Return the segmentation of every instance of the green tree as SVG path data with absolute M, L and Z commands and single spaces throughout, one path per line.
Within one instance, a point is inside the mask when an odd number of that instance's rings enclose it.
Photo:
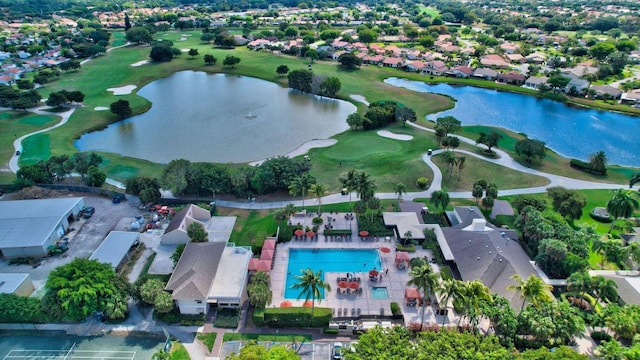
M 49 96 L 46 102 L 45 102 L 47 106 L 54 107 L 54 108 L 59 107 L 67 103 L 68 101 L 64 93 L 60 92 L 54 92 L 50 94 L 49 95 Z
M 313 61 L 319 59 L 319 55 L 316 49 L 310 49 L 306 51 L 305 56 L 305 57 L 310 59 L 310 63 L 313 64 Z
M 175 267 L 176 266 L 186 247 L 186 244 L 178 244 L 174 252 L 172 253 L 171 258 L 173 264 L 174 269 Z
M 492 301 L 492 297 L 488 288 L 479 280 L 474 280 L 472 281 L 467 281 L 462 283 L 461 291 L 462 295 L 458 300 L 462 302 L 461 306 L 465 315 L 469 320 L 472 327 L 476 329 L 479 320 L 481 315 L 481 310 L 480 305 L 482 301 Z
M 223 63 L 223 65 L 226 66 L 233 68 L 242 61 L 241 60 L 239 57 L 237 57 L 232 55 L 228 55 L 224 58 Z
M 311 186 L 316 183 L 316 179 L 306 172 L 301 175 L 293 179 L 288 186 L 290 195 L 295 196 L 302 195 L 302 206 L 304 209 L 304 203 L 306 195 Z
M 214 56 L 210 54 L 205 54 L 203 59 L 204 59 L 205 64 L 210 65 L 215 65 L 217 61 L 217 58 Z
M 479 135 L 478 139 L 476 140 L 476 144 L 482 144 L 486 145 L 488 149 L 487 150 L 488 152 L 492 152 L 491 148 L 496 147 L 498 147 L 498 144 L 499 140 L 503 138 L 503 136 L 495 131 L 491 131 L 490 133 L 480 132 Z
M 443 210 L 440 212 L 444 213 L 449 203 L 450 199 L 449 194 L 444 190 L 438 190 L 433 192 L 431 196 L 430 201 L 436 208 L 440 208 Z
M 616 220 L 620 218 L 626 218 L 632 216 L 633 212 L 639 208 L 638 200 L 634 198 L 634 195 L 630 192 L 623 189 L 618 189 L 612 198 L 608 201 L 606 206 L 609 213 L 614 219 L 609 229 L 610 234 Z
M 439 284 L 440 276 L 437 272 L 436 274 L 428 263 L 424 265 L 412 268 L 409 274 L 410 279 L 407 283 L 407 285 L 413 285 L 417 287 L 419 291 L 422 291 L 423 295 L 423 300 L 421 304 L 421 329 L 424 322 L 424 317 L 427 299 L 430 299 L 433 294 L 435 294 Z
M 520 156 L 524 156 L 526 161 L 531 164 L 535 160 L 542 160 L 545 156 L 546 148 L 544 142 L 538 140 L 530 139 L 525 139 L 518 141 L 515 145 L 515 150 L 516 154 Z
M 484 190 L 480 185 L 476 184 L 475 183 L 472 191 L 472 195 L 475 199 L 476 204 L 478 207 L 480 199 L 483 197 Z
M 360 31 L 358 31 L 358 37 L 360 41 L 366 44 L 373 42 L 377 39 L 378 35 L 375 31 L 368 29 L 364 29 Z
M 350 52 L 345 52 L 339 56 L 338 61 L 342 67 L 346 68 L 347 69 L 353 69 L 360 66 L 362 64 L 362 60 L 359 58 L 354 54 Z
M 160 291 L 157 295 L 154 300 L 154 310 L 159 313 L 169 313 L 174 309 L 175 305 L 170 293 L 164 291 Z
M 289 67 L 286 65 L 279 65 L 276 69 L 276 73 L 279 75 L 284 75 L 288 73 L 289 71 Z
M 351 211 L 352 192 L 356 190 L 357 182 L 357 172 L 354 170 L 349 170 L 346 176 L 339 178 L 339 180 L 342 186 L 349 194 L 349 208 Z
M 172 60 L 176 55 L 172 49 L 174 48 L 162 43 L 152 46 L 149 57 L 150 57 L 152 61 L 157 62 L 167 62 Z
M 140 287 L 139 291 L 141 300 L 148 304 L 155 304 L 156 299 L 160 293 L 164 292 L 165 285 L 157 278 L 152 278 L 145 281 Z
M 447 165 L 447 167 L 448 177 L 451 178 L 456 161 L 455 153 L 452 151 L 447 150 L 442 153 L 442 159 L 443 163 Z
M 163 352 L 165 351 L 162 349 L 160 349 L 154 353 L 152 357 L 152 360 L 170 360 L 171 358 L 171 354 L 167 352 Z
M 110 104 L 110 108 L 111 112 L 118 116 L 121 119 L 127 118 L 127 117 L 131 116 L 132 112 L 131 108 L 128 101 L 126 100 L 119 100 Z
M 313 77 L 311 72 L 307 70 L 304 69 L 294 70 L 288 73 L 288 84 L 290 88 L 300 91 L 310 93 L 312 92 L 312 85 Z
M 331 97 L 335 97 L 341 87 L 341 83 L 339 79 L 340 78 L 329 76 L 322 81 L 320 89 L 320 95 Z
M 521 313 L 524 308 L 526 303 L 528 302 L 537 308 L 544 302 L 549 302 L 553 299 L 551 294 L 552 288 L 550 285 L 545 284 L 543 280 L 535 275 L 531 275 L 525 280 L 521 278 L 519 274 L 515 274 L 511 277 L 516 283 L 516 285 L 509 285 L 508 289 L 518 292 L 523 300 L 524 300 L 521 307 Z
M 100 263 L 96 260 L 77 258 L 67 264 L 55 268 L 49 275 L 45 285 L 46 293 L 45 297 L 47 301 L 43 304 L 50 311 L 55 307 L 54 311 L 62 311 L 62 315 L 69 320 L 80 321 L 97 311 L 105 310 L 107 304 L 112 297 L 125 293 L 126 289 L 120 287 L 120 282 L 110 264 Z
M 312 314 L 313 314 L 316 300 L 321 301 L 322 295 L 322 291 L 330 292 L 331 290 L 329 283 L 323 280 L 322 269 L 314 273 L 312 269 L 301 269 L 301 275 L 294 276 L 297 282 L 291 288 L 301 290 L 298 296 L 299 299 L 304 297 L 307 302 L 310 298 L 312 302 Z
M 322 198 L 323 197 L 328 193 L 328 186 L 324 184 L 318 183 L 316 184 L 312 184 L 309 190 L 309 193 L 316 197 L 316 198 L 318 202 L 318 214 L 322 213 L 321 212 Z
M 163 170 L 160 180 L 160 184 L 163 188 L 172 190 L 174 194 L 183 194 L 187 188 L 189 183 L 188 181 L 188 177 L 191 172 L 191 165 L 190 161 L 183 159 L 177 159 L 169 162 L 169 163 Z
M 199 52 L 197 48 L 191 48 L 190 50 L 189 48 L 188 55 L 192 57 L 192 58 L 198 56 L 199 54 Z
M 354 130 L 362 127 L 364 120 L 364 119 L 360 114 L 356 112 L 348 115 L 346 121 L 350 128 Z
M 607 170 L 606 165 L 607 167 L 607 157 L 605 151 L 598 151 L 590 155 L 589 167 L 595 172 L 602 174 L 606 174 Z
M 609 55 L 613 53 L 617 50 L 615 45 L 612 43 L 604 42 L 600 42 L 593 46 L 589 50 L 591 55 L 598 60 L 602 60 L 606 59 Z
M 270 346 L 268 350 L 265 346 L 252 341 L 250 341 L 242 347 L 238 353 L 232 353 L 225 358 L 228 360 L 297 360 L 301 358 L 299 357 L 294 349 L 289 349 L 283 345 L 276 345 Z
M 553 209 L 570 221 L 578 220 L 582 215 L 582 210 L 586 205 L 586 198 L 583 194 L 573 190 L 569 190 L 563 187 L 552 187 L 547 189 L 547 193 L 552 200 Z
M 192 242 L 200 243 L 201 242 L 207 242 L 208 240 L 208 236 L 205 230 L 203 225 L 199 222 L 192 222 L 194 223 L 190 223 L 187 227 L 187 234 Z
M 356 178 L 354 189 L 362 202 L 367 202 L 371 197 L 375 196 L 375 191 L 377 187 L 375 183 L 371 178 L 370 175 L 366 174 L 366 173 L 362 171 L 357 173 Z
M 128 306 L 127 301 L 125 297 L 121 295 L 115 295 L 106 300 L 106 304 L 105 306 L 104 313 L 107 318 L 111 320 L 123 319 L 126 318 L 128 311 Z
M 404 193 L 405 194 L 407 191 L 407 187 L 405 184 L 401 183 L 396 183 L 394 186 L 394 192 L 397 196 L 398 204 L 401 200 Z
M 458 132 L 461 128 L 461 122 L 453 116 L 447 116 L 445 117 L 441 117 L 436 119 L 436 126 L 441 128 L 444 132 L 444 137 L 448 136 L 449 134 Z
M 149 43 L 153 40 L 152 36 L 146 28 L 140 27 L 129 28 L 125 33 L 127 41 L 134 43 Z
M 455 302 L 459 302 L 463 295 L 462 283 L 458 280 L 454 279 L 446 279 L 441 281 L 438 286 L 435 290 L 439 303 L 441 307 L 447 309 L 448 305 L 451 301 Z M 443 320 L 442 325 L 444 327 L 447 316 L 443 316 Z
M 85 180 L 85 185 L 92 187 L 101 187 L 106 180 L 106 173 L 99 170 L 97 166 L 91 165 L 93 166 L 89 166 Z
M 373 224 L 373 218 L 376 211 L 380 209 L 381 205 L 381 203 L 379 199 L 374 196 L 367 200 L 367 206 L 371 211 L 371 221 Z

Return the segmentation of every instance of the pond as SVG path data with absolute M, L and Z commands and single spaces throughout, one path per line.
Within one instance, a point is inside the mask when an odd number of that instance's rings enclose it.
M 357 108 L 348 102 L 299 93 L 270 82 L 248 77 L 188 71 L 182 71 L 150 83 L 136 93 L 152 102 L 152 107 L 148 112 L 114 124 L 102 130 L 85 134 L 75 141 L 75 146 L 82 151 L 104 151 L 166 164 L 173 159 L 185 159 L 196 162 L 237 163 L 253 161 L 285 154 L 314 139 L 325 139 L 349 129 L 345 118 Z
M 640 133 L 640 118 L 622 114 L 569 106 L 561 102 L 524 95 L 466 86 L 453 86 L 446 84 L 431 85 L 421 82 L 389 77 L 384 83 L 420 92 L 438 93 L 448 95 L 457 100 L 453 109 L 428 116 L 430 120 L 449 115 L 456 117 L 465 125 L 489 125 L 508 129 L 545 142 L 547 146 L 565 157 L 588 160 L 590 154 L 600 150 L 605 151 L 610 163 L 639 167 L 640 142 L 638 138 Z

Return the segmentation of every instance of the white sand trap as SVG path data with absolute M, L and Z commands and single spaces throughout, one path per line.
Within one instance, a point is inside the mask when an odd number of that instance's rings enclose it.
M 98 106 L 93 109 L 96 111 L 102 111 L 109 110 L 109 108 L 107 107 L 102 106 Z
M 185 41 L 188 39 L 186 37 L 182 37 L 178 39 L 176 40 L 178 41 Z
M 190 49 L 183 49 L 185 48 L 181 49 L 180 48 L 181 52 L 185 53 L 190 51 Z
M 356 101 L 364 104 L 368 106 L 369 106 L 369 103 L 364 96 L 355 94 L 354 95 L 350 95 L 350 98 Z
M 149 60 L 144 60 L 131 64 L 132 67 L 138 67 L 149 63 L 151 61 Z
M 382 131 L 378 131 L 377 134 L 382 137 L 398 140 L 405 141 L 409 141 L 413 139 L 413 136 L 409 135 L 401 134 L 396 134 L 389 131 L 383 130 Z
M 291 158 L 306 154 L 310 149 L 317 148 L 328 147 L 333 145 L 337 143 L 337 140 L 333 139 L 327 139 L 323 140 L 313 140 L 305 143 L 285 155 L 286 157 Z M 259 165 L 267 159 L 255 161 L 248 164 L 251 166 L 255 166 Z
M 108 88 L 107 91 L 112 91 L 114 95 L 124 95 L 131 94 L 133 90 L 137 88 L 137 86 L 133 85 L 126 85 L 116 88 Z

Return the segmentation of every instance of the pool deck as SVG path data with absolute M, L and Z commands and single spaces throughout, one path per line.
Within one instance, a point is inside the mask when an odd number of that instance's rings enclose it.
M 345 294 L 338 291 L 337 277 L 346 277 L 346 273 L 327 272 L 324 279 L 331 285 L 331 291 L 320 301 L 316 301 L 316 306 L 332 308 L 334 313 L 334 319 L 353 320 L 375 315 L 391 315 L 390 302 L 397 302 L 400 306 L 405 318 L 405 324 L 420 322 L 421 312 L 420 307 L 407 307 L 404 298 L 404 291 L 409 280 L 409 269 L 397 269 L 394 264 L 396 238 L 378 238 L 370 237 L 365 240 L 358 236 L 358 228 L 356 220 L 347 220 L 344 213 L 338 214 L 321 214 L 324 219 L 324 224 L 328 223 L 327 216 L 332 217 L 333 229 L 348 229 L 351 225 L 352 235 L 350 239 L 331 239 L 323 234 L 324 225 L 320 226 L 319 234 L 313 240 L 306 237 L 293 238 L 290 242 L 278 244 L 271 274 L 271 288 L 273 292 L 271 307 L 278 307 L 281 302 L 287 300 L 295 306 L 302 306 L 305 300 L 285 299 L 284 297 L 289 254 L 289 249 L 379 249 L 383 247 L 388 247 L 392 251 L 387 254 L 380 252 L 381 261 L 384 269 L 388 269 L 388 274 L 382 271 L 381 278 L 377 281 L 370 281 L 367 271 L 354 274 L 361 279 L 362 294 Z M 442 323 L 442 316 L 436 316 L 431 306 L 427 306 L 425 310 L 424 323 Z M 388 299 L 372 299 L 371 294 L 371 287 L 387 287 Z M 291 223 L 311 226 L 311 216 L 299 216 L 291 218 Z M 425 257 L 429 258 L 433 256 L 430 250 L 425 250 L 420 247 L 416 252 L 409 255 L 413 257 Z M 437 264 L 431 264 L 435 271 L 439 271 Z M 358 317 L 358 308 L 361 313 Z

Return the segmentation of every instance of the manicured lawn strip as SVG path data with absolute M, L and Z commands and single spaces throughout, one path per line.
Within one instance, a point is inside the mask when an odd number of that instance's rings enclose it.
M 48 159 L 51 155 L 50 148 L 50 136 L 46 133 L 41 133 L 30 136 L 22 141 L 23 152 L 19 159 L 20 166 L 35 164 L 40 161 Z
M 442 162 L 442 156 L 440 153 L 432 158 L 442 172 L 443 176 L 443 180 L 442 187 L 450 191 L 471 191 L 476 180 L 484 179 L 491 183 L 496 183 L 499 190 L 503 189 L 524 188 L 541 186 L 549 184 L 549 180 L 543 177 L 524 173 L 501 166 L 486 162 L 471 156 L 466 156 L 465 164 L 460 177 L 456 166 L 449 177 L 447 165 Z M 461 155 L 455 154 L 459 157 Z
M 197 335 L 197 339 L 203 342 L 203 344 L 207 347 L 209 351 L 212 351 L 213 346 L 214 346 L 217 335 L 217 333 L 213 332 L 209 333 L 201 333 Z
M 253 340 L 265 342 L 308 342 L 312 341 L 312 335 L 308 334 L 301 335 L 299 334 L 273 334 L 251 333 L 225 333 L 223 336 L 223 342 L 232 341 L 248 341 Z
M 172 348 L 170 353 L 171 357 L 171 360 L 189 360 L 191 359 L 189 354 L 185 347 L 184 347 L 182 343 L 175 341 L 173 342 L 172 343 Z
M 419 11 L 421 14 L 424 13 L 429 16 L 429 17 L 434 18 L 440 15 L 439 11 L 435 8 L 431 7 L 427 7 L 423 5 L 419 5 Z
M 235 243 L 238 246 L 244 246 L 261 247 L 266 237 L 275 235 L 278 224 L 274 218 L 273 214 L 274 210 L 247 210 L 217 207 L 217 215 L 226 216 L 236 216 L 238 217 L 231 235 L 230 241 Z

